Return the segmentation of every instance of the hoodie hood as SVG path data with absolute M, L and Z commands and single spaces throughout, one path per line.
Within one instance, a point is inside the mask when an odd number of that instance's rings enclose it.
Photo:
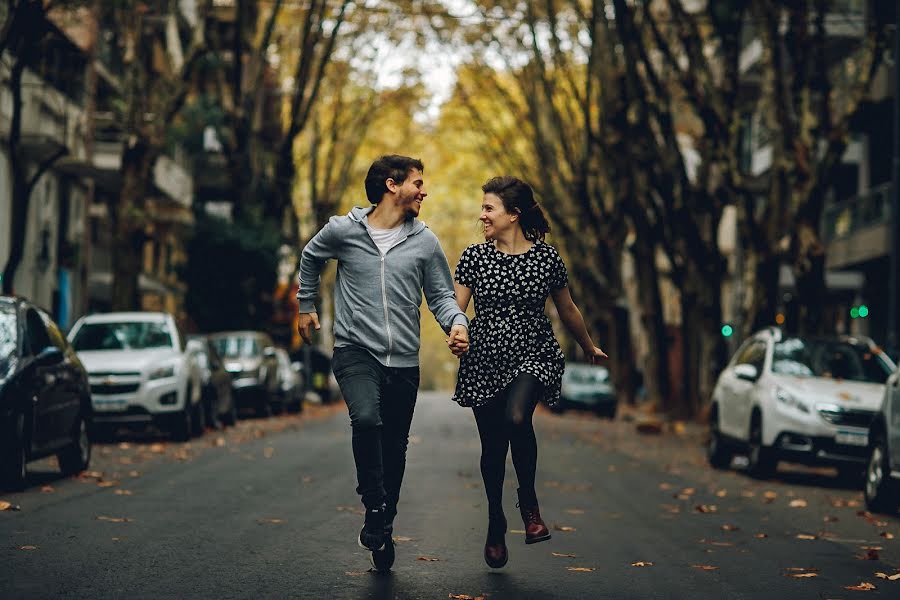
M 372 205 L 368 207 L 353 207 L 347 216 L 353 221 L 364 225 L 366 224 L 368 215 L 374 211 L 376 205 Z M 412 218 L 405 221 L 403 225 L 402 235 L 407 236 L 416 235 L 426 229 L 425 223 L 416 218 Z

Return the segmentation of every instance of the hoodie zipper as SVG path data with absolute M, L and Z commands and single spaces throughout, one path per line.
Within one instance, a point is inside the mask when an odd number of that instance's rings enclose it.
M 391 355 L 392 351 L 392 336 L 389 319 L 388 305 L 386 291 L 385 262 L 385 255 L 381 255 L 381 282 L 383 303 L 385 322 L 388 340 L 388 350 L 386 358 L 386 366 L 390 366 Z

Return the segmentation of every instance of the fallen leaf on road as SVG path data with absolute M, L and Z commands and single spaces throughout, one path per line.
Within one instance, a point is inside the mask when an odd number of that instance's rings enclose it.
M 313 481 L 313 477 L 309 476 L 303 476 L 301 480 L 302 483 L 307 484 L 312 482 Z
M 19 547 L 20 550 L 31 551 L 38 549 L 38 547 L 34 545 L 24 545 Z
M 727 496 L 727 490 L 721 489 L 716 492 L 716 496 L 720 498 L 723 498 Z
M 817 577 L 819 569 L 815 568 L 793 567 L 788 567 L 783 574 L 784 576 L 796 578 L 806 578 Z
M 741 496 L 745 498 L 751 498 L 756 496 L 755 492 L 750 490 L 742 490 L 741 492 Z
M 267 459 L 272 457 L 274 453 L 274 448 L 270 447 L 266 447 L 264 450 L 263 454 L 266 459 L 267 457 Z
M 575 554 L 552 552 L 551 555 L 555 557 L 574 558 L 578 556 Z
M 107 480 L 103 481 L 99 481 L 97 485 L 102 488 L 106 488 L 118 486 L 121 483 L 117 480 Z
M 672 484 L 666 483 L 665 482 L 659 484 L 659 489 L 665 491 L 669 490 L 672 488 Z
M 344 506 L 336 506 L 336 510 L 340 512 L 349 512 L 357 515 L 364 516 L 365 514 L 365 510 L 361 508 L 356 507 Z
M 806 578 L 817 577 L 819 573 L 811 572 L 807 572 L 803 573 L 797 573 L 787 574 L 787 577 L 788 576 L 796 578 Z
M 808 534 L 797 534 L 795 539 L 806 540 L 813 540 L 817 539 L 817 536 Z
M 45 485 L 41 487 L 41 492 L 44 493 L 53 493 L 56 491 L 54 487 L 50 485 Z
M 421 561 L 432 562 L 438 561 L 442 560 L 436 557 L 419 556 L 416 560 Z
M 121 523 L 128 522 L 132 522 L 134 519 L 123 517 L 96 516 L 96 520 L 110 522 Z
M 637 561 L 639 562 L 635 562 L 631 563 L 631 566 L 636 567 L 644 567 L 653 566 L 653 562 Z
M 81 473 L 79 477 L 82 479 L 102 479 L 104 473 L 97 471 L 86 471 Z
M 885 531 L 878 534 L 882 537 L 886 539 L 894 539 L 894 535 L 889 532 Z
M 875 575 L 878 578 L 887 580 L 892 581 L 900 580 L 900 573 L 896 573 L 892 575 L 888 575 L 882 572 L 876 572 Z
M 525 531 L 523 530 L 515 529 L 511 529 L 510 528 L 509 533 L 516 534 L 525 534 Z
M 795 499 L 795 500 L 790 501 L 789 506 L 793 508 L 798 508 L 807 507 L 808 504 L 806 500 L 802 499 Z
M 568 509 L 564 512 L 575 515 L 581 515 L 585 513 L 585 511 L 581 509 Z
M 455 600 L 475 600 L 475 598 L 471 596 L 463 594 L 455 594 L 449 593 L 448 597 Z
M 838 522 L 839 521 L 838 517 L 833 516 L 829 515 L 825 515 L 827 516 L 823 517 L 823 521 L 826 523 Z
M 125 489 L 117 489 L 113 492 L 117 495 L 125 496 L 129 496 L 133 495 L 132 491 Z
M 223 437 L 217 437 L 214 443 L 216 447 L 224 447 L 226 444 L 226 439 Z
M 404 536 L 394 536 L 393 539 L 395 543 L 403 543 L 413 541 L 413 538 L 408 537 Z
M 697 569 L 707 571 L 711 571 L 716 570 L 719 568 L 716 566 L 708 565 L 694 564 L 690 567 Z
M 695 511 L 702 513 L 714 513 L 718 510 L 716 505 L 711 505 L 702 504 L 695 506 Z
M 617 469 L 615 465 L 610 465 L 609 467 L 608 465 L 607 471 L 611 473 L 616 472 Z
M 7 501 L 0 501 L 0 511 L 19 511 L 20 507 Z
M 865 554 L 854 556 L 859 560 L 880 560 L 880 557 L 878 551 L 870 548 L 866 552 Z
M 852 586 L 844 586 L 844 588 L 849 590 L 856 591 L 868 591 L 876 589 L 876 585 L 866 582 L 860 582 L 862 583 Z
M 133 470 L 129 472 L 129 476 L 133 478 L 139 477 L 140 476 L 140 472 L 135 470 Z
M 774 501 L 777 497 L 777 493 L 773 491 L 769 490 L 770 491 L 765 491 L 763 494 L 764 502 L 766 503 L 770 503 Z
M 257 519 L 257 523 L 262 524 L 281 524 L 285 522 L 284 520 L 276 518 L 260 518 L 262 519 Z
M 576 528 L 568 526 L 562 526 L 555 524 L 554 523 L 553 528 L 554 530 L 562 532 L 572 532 L 576 531 Z
M 566 567 L 566 570 L 574 572 L 591 572 L 595 570 L 595 568 L 591 567 Z
M 149 447 L 149 451 L 152 453 L 160 454 L 165 453 L 165 447 L 163 444 L 159 443 L 154 443 Z
M 696 488 L 689 487 L 687 488 L 682 489 L 680 493 L 683 495 L 690 496 L 694 494 L 696 490 L 694 489 Z
M 764 533 L 756 533 L 755 535 L 754 533 L 754 538 L 760 539 L 764 539 L 769 537 L 768 534 Z
M 740 527 L 730 524 L 725 524 L 720 527 L 724 531 L 739 531 Z

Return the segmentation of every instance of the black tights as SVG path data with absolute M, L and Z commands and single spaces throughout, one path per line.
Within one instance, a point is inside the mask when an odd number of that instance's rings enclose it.
M 506 455 L 510 449 L 518 480 L 520 492 L 534 497 L 535 476 L 537 459 L 537 445 L 532 422 L 532 417 L 543 388 L 540 380 L 529 374 L 520 374 L 488 405 L 473 409 L 481 440 L 482 450 L 480 465 L 490 512 L 493 516 L 502 513 L 502 491 L 505 474 Z

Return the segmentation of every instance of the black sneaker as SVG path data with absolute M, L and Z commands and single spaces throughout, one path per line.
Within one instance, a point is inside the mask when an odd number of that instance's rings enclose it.
M 380 507 L 366 510 L 365 517 L 365 523 L 359 534 L 358 541 L 360 547 L 371 551 L 375 551 L 383 549 L 385 545 L 385 512 L 384 505 Z
M 384 546 L 381 550 L 372 551 L 370 557 L 372 565 L 376 572 L 381 573 L 389 572 L 395 560 L 395 550 L 392 538 L 388 535 L 385 539 Z

